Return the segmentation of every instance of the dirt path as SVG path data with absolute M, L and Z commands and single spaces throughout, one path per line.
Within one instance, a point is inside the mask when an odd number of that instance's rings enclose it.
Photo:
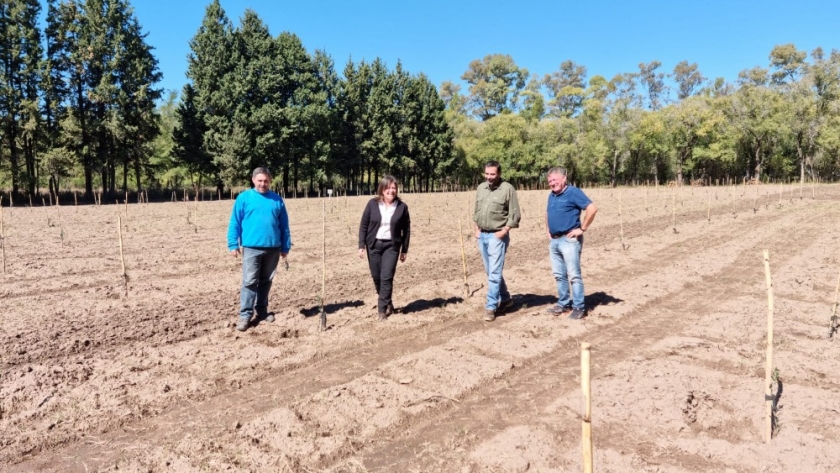
M 0 284 L 4 305 L 1 336 L 5 348 L 0 395 L 0 470 L 26 471 L 579 471 L 579 341 L 593 343 L 593 416 L 598 471 L 828 471 L 840 458 L 830 442 L 840 431 L 840 417 L 831 402 L 840 385 L 830 377 L 839 349 L 826 335 L 838 263 L 840 228 L 840 187 L 823 186 L 815 199 L 800 199 L 785 187 L 781 206 L 766 190 L 764 206 L 756 206 L 752 187 L 650 191 L 646 206 L 641 189 L 589 191 L 601 210 L 584 246 L 584 266 L 590 315 L 583 323 L 557 319 L 543 312 L 555 299 L 542 222 L 545 192 L 522 192 L 525 219 L 514 235 L 505 274 L 515 296 L 515 307 L 491 325 L 480 321 L 484 281 L 473 240 L 468 245 L 471 297 L 464 295 L 456 219 L 465 217 L 471 194 L 407 195 L 414 228 L 409 261 L 398 269 L 396 303 L 403 311 L 380 324 L 372 317 L 375 298 L 363 263 L 354 257 L 356 218 L 365 198 L 331 199 L 328 211 L 329 254 L 329 332 L 318 334 L 316 314 L 320 280 L 320 204 L 316 199 L 289 202 L 295 243 L 291 268 L 275 285 L 272 306 L 279 320 L 238 334 L 231 327 L 237 299 L 239 267 L 222 249 L 229 201 L 129 206 L 126 239 L 131 280 L 127 299 L 117 279 L 119 255 L 109 247 L 116 235 L 116 207 L 62 208 L 64 239 L 44 223 L 56 208 L 12 210 L 9 271 Z M 784 383 L 777 436 L 769 447 L 762 442 L 763 361 L 766 308 L 761 249 L 770 248 L 776 293 L 776 363 Z M 617 210 L 618 192 L 622 198 L 622 222 L 629 249 L 622 251 Z M 24 237 L 45 227 L 50 241 L 30 245 Z

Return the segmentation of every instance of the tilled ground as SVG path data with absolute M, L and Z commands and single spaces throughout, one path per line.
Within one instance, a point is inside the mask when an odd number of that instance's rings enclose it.
M 839 382 L 833 379 L 840 348 L 827 334 L 840 264 L 840 186 L 763 187 L 588 189 L 600 210 L 583 248 L 583 266 L 590 317 L 582 321 L 561 320 L 544 312 L 556 299 L 543 223 L 546 191 L 520 192 L 524 216 L 520 229 L 514 230 L 505 273 L 516 303 L 492 324 L 481 321 L 486 280 L 468 223 L 473 193 L 403 195 L 412 215 L 412 242 L 408 260 L 396 271 L 395 314 L 385 322 L 376 321 L 375 296 L 365 262 L 355 254 L 358 220 L 367 197 L 289 200 L 294 244 L 287 271 L 281 267 L 273 285 L 271 307 L 278 321 L 258 323 L 243 334 L 234 330 L 241 263 L 225 252 L 225 233 L 232 201 L 89 207 L 4 208 L 7 273 L 1 277 L 0 471 L 210 471 L 459 472 L 580 471 L 580 341 L 592 343 L 595 464 L 597 471 L 832 471 L 840 461 L 835 439 L 840 435 Z M 782 380 L 776 436 L 770 444 L 764 443 L 764 369 L 767 305 L 761 250 L 770 249 L 775 297 L 775 364 Z M 318 331 L 322 274 L 322 208 L 326 216 L 326 333 Z M 121 217 L 129 292 L 124 289 L 117 234 L 117 215 Z M 470 295 L 464 289 L 458 219 L 464 226 Z

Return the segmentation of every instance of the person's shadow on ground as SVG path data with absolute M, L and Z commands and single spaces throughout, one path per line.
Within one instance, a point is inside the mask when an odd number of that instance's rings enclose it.
M 346 308 L 353 307 L 360 307 L 364 305 L 363 300 L 356 300 L 352 301 L 346 301 L 337 303 L 327 304 L 324 308 L 327 315 L 332 314 Z M 321 305 L 316 305 L 312 307 L 301 309 L 300 312 L 304 318 L 319 315 L 321 312 Z
M 461 297 L 454 296 L 447 299 L 439 297 L 431 300 L 421 299 L 413 301 L 403 307 L 395 308 L 395 313 L 409 314 L 411 313 L 424 311 L 433 308 L 442 308 L 448 305 L 461 303 L 465 300 Z
M 512 296 L 513 304 L 502 313 L 497 314 L 497 316 L 514 313 L 520 310 L 525 309 L 554 304 L 557 302 L 557 295 L 539 295 L 538 294 L 516 294 Z M 624 301 L 601 291 L 585 296 L 585 303 L 588 312 L 600 306 L 616 304 Z

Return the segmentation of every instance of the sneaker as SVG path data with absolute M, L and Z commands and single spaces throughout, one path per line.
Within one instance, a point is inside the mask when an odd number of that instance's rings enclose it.
M 495 310 L 489 309 L 485 309 L 484 321 L 491 322 L 495 320 Z
M 269 313 L 264 319 L 267 322 L 272 323 L 276 321 L 274 314 Z
M 585 317 L 586 317 L 587 313 L 585 309 L 573 309 L 570 314 L 568 318 L 571 319 L 575 320 L 579 320 Z
M 551 314 L 555 316 L 564 316 L 568 314 L 572 311 L 571 307 L 567 307 L 555 305 L 547 309 L 547 313 Z
M 244 318 L 240 318 L 239 321 L 236 326 L 236 330 L 241 331 L 246 331 L 249 325 L 249 320 Z
M 386 321 L 388 316 L 386 312 L 379 312 L 378 315 L 378 320 L 380 321 Z
M 513 301 L 512 298 L 510 299 L 504 300 L 500 302 L 498 307 L 497 310 L 499 311 L 503 311 L 509 308 L 513 305 Z

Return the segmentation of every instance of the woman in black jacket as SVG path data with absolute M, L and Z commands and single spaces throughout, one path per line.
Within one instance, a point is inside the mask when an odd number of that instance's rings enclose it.
M 381 180 L 377 189 L 377 196 L 369 201 L 363 213 L 359 229 L 359 257 L 363 259 L 366 252 L 370 269 L 378 295 L 378 314 L 380 322 L 384 320 L 394 311 L 392 300 L 393 281 L 398 258 L 403 263 L 406 259 L 410 237 L 410 219 L 407 205 L 398 198 L 397 180 L 392 176 L 386 175 Z

